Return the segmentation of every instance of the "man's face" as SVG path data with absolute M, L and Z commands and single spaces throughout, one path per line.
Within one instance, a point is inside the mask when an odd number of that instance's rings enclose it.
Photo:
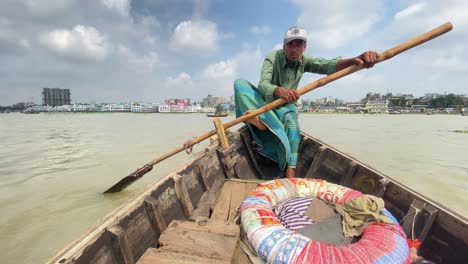
M 296 62 L 300 60 L 306 48 L 306 43 L 304 40 L 296 39 L 284 45 L 283 49 L 286 57 L 288 61 L 292 62 Z

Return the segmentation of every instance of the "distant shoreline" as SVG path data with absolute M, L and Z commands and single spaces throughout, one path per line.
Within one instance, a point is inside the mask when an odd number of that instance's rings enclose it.
M 205 115 L 211 113 L 205 112 L 116 112 L 109 112 L 105 111 L 101 112 L 78 112 L 74 111 L 66 112 L 43 112 L 29 113 L 25 113 L 18 111 L 13 111 L 9 112 L 0 112 L 0 114 L 22 113 L 23 114 L 116 114 L 120 113 L 131 114 L 175 114 L 179 115 L 194 114 L 201 114 Z M 419 113 L 413 112 L 396 114 L 382 113 L 370 113 L 348 112 L 299 112 L 299 114 L 312 115 L 429 115 L 424 113 Z M 461 115 L 461 113 L 452 113 L 434 112 L 430 115 Z M 228 116 L 235 115 L 232 111 Z

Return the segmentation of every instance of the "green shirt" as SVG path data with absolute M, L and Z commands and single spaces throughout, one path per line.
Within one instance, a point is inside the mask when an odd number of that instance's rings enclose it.
M 293 66 L 288 66 L 283 49 L 272 52 L 265 58 L 261 74 L 261 78 L 258 87 L 259 92 L 264 98 L 268 102 L 275 100 L 276 98 L 273 93 L 277 87 L 283 87 L 296 90 L 303 73 L 308 72 L 323 74 L 330 74 L 336 72 L 336 65 L 340 57 L 330 60 L 319 58 L 314 58 L 308 55 L 303 55 L 302 59 Z

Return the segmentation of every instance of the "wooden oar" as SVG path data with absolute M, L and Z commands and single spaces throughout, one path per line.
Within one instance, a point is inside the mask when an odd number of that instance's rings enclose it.
M 216 130 L 213 130 L 196 138 L 187 145 L 181 146 L 162 156 L 149 162 L 129 175 L 122 179 L 103 193 L 110 193 L 119 192 L 143 176 L 143 175 L 152 170 L 154 165 L 210 137 L 216 134 Z M 389 59 L 409 49 L 433 39 L 453 29 L 452 23 L 448 22 L 434 29 L 399 45 L 385 51 L 378 56 L 378 63 Z M 364 68 L 364 65 L 354 65 L 327 76 L 319 79 L 299 89 L 298 92 L 301 96 L 306 93 Z M 242 122 L 244 122 L 258 115 L 276 108 L 286 103 L 285 99 L 278 99 L 258 109 L 224 124 L 224 129 L 227 129 Z

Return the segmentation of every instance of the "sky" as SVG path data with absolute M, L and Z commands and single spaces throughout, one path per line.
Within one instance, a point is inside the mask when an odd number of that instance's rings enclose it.
M 367 50 L 384 51 L 446 22 L 451 22 L 454 28 L 451 32 L 375 66 L 371 69 L 361 71 L 303 95 L 303 99 L 314 99 L 329 96 L 350 101 L 360 100 L 369 92 L 411 93 L 418 97 L 427 93 L 468 94 L 468 65 L 462 62 L 468 61 L 468 1 L 456 0 L 328 0 L 324 1 L 296 0 L 190 0 L 4 0 L 0 1 L 0 105 L 9 105 L 24 101 L 41 103 L 42 87 L 70 88 L 72 103 L 159 102 L 171 98 L 188 98 L 196 102 L 208 95 L 228 97 L 233 94 L 233 82 L 240 77 L 258 85 L 263 60 L 267 54 L 282 47 L 284 33 L 291 26 L 298 25 L 306 29 L 309 35 L 306 55 L 330 59 L 340 56 L 344 58 L 355 57 Z M 301 87 L 323 76 L 306 72 L 300 83 Z

